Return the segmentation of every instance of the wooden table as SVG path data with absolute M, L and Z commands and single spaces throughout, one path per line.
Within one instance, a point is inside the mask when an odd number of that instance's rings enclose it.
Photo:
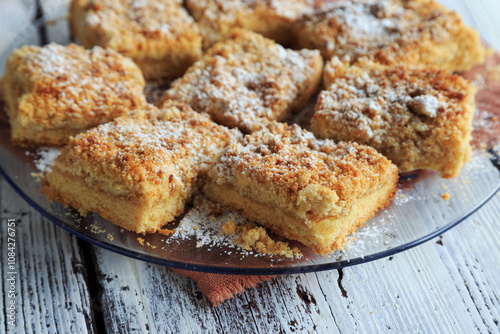
M 318 333 L 353 332 L 495 333 L 500 331 L 500 204 L 500 193 L 474 215 L 444 235 L 411 250 L 373 262 L 340 270 L 287 276 L 272 280 L 213 308 L 192 280 L 182 277 L 166 268 L 127 258 L 93 246 L 79 240 L 42 217 L 16 194 L 4 180 L 0 180 L 0 243 L 2 288 L 0 294 L 2 309 L 0 313 L 0 334 L 10 329 L 12 333 L 32 332 L 67 333 L 200 333 Z M 36 3 L 0 0 L 0 48 L 35 15 L 51 19 L 54 14 L 64 12 L 68 0 L 42 0 Z M 485 40 L 500 50 L 500 0 L 447 0 L 442 2 L 461 13 L 465 21 L 479 30 Z M 17 219 L 15 260 L 17 268 L 15 307 L 16 329 L 7 327 L 9 312 L 9 278 L 7 264 L 7 236 L 9 219 Z M 67 26 L 48 27 L 48 35 L 52 29 L 67 29 Z

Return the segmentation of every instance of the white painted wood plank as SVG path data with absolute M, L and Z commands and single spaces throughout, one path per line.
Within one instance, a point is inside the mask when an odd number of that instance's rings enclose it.
M 500 219 L 500 201 L 493 201 L 488 204 L 465 224 L 458 229 L 453 230 L 443 236 L 443 247 L 438 249 L 448 257 L 444 262 L 449 271 L 455 270 L 454 277 L 461 278 L 462 289 L 466 290 L 489 333 L 499 329 L 500 313 L 500 248 L 498 228 L 498 223 Z
M 70 27 L 69 23 L 67 19 L 69 6 L 71 0 L 40 0 L 41 5 L 44 18 L 47 23 L 47 36 L 49 41 L 58 43 L 59 44 L 66 44 L 70 42 Z
M 97 269 L 103 290 L 102 299 L 103 311 L 107 332 L 136 333 L 148 332 L 155 333 L 201 332 L 204 326 L 216 332 L 220 330 L 214 315 L 202 317 L 200 310 L 209 310 L 209 303 L 201 293 L 193 293 L 194 286 L 190 280 L 174 273 L 168 269 L 163 267 L 150 265 L 141 261 L 133 260 L 99 248 L 95 248 L 97 263 Z
M 118 257 L 106 251 L 98 251 L 102 270 L 113 273 L 110 263 L 115 267 L 135 268 L 139 276 L 120 281 L 142 291 L 147 298 L 139 302 L 147 304 L 143 308 L 155 315 L 151 326 L 155 332 L 177 331 L 181 328 L 187 333 L 208 329 L 219 332 L 221 328 L 230 333 L 262 332 L 304 333 L 365 332 L 376 333 L 395 332 L 456 333 L 485 332 L 498 332 L 500 277 L 500 264 L 499 233 L 495 226 L 499 219 L 500 195 L 498 195 L 477 214 L 440 238 L 391 258 L 345 269 L 339 284 L 339 271 L 332 271 L 313 274 L 287 276 L 274 280 L 223 303 L 220 307 L 214 310 L 191 282 L 166 269 L 152 265 L 139 265 L 136 261 Z M 500 10 L 491 12 L 481 19 L 476 16 L 482 11 L 468 12 L 469 6 L 480 6 L 481 2 L 447 1 L 442 2 L 459 11 L 469 24 L 483 30 L 487 27 L 500 26 L 496 21 Z M 485 39 L 491 44 L 500 48 L 499 34 Z M 194 325 L 182 318 L 187 312 L 198 321 Z M 200 328 L 199 322 L 205 323 L 205 328 Z M 488 32 L 482 36 L 492 36 Z
M 16 326 L 12 333 L 32 332 L 65 333 L 79 333 L 94 332 L 84 267 L 78 247 L 76 238 L 43 218 L 17 195 L 5 181 L 0 179 L 0 202 L 1 214 L 0 235 L 1 263 L 3 268 L 2 285 L 3 290 L 2 309 L 13 299 L 16 303 Z M 6 296 L 9 286 L 5 266 L 7 262 L 6 244 L 7 224 L 7 219 L 15 219 L 20 222 L 16 227 L 16 263 L 16 297 L 11 299 Z
M 19 33 L 29 25 L 35 15 L 35 5 L 34 1 L 22 1 L 0 0 L 1 15 L 0 26 L 1 37 L 0 40 L 0 53 L 3 53 L 5 49 Z

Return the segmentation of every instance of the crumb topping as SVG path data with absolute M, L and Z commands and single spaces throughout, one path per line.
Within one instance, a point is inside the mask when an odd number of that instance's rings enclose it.
M 323 56 L 328 59 L 335 55 L 342 59 L 353 61 L 362 56 L 370 56 L 382 62 L 392 62 L 404 56 L 409 51 L 424 40 L 431 40 L 436 43 L 445 42 L 450 39 L 451 33 L 461 22 L 457 14 L 446 9 L 433 1 L 421 0 L 414 1 L 400 0 L 361 0 L 349 1 L 341 0 L 339 1 L 322 1 L 318 9 L 314 14 L 306 15 L 301 21 L 298 26 L 311 32 L 318 41 L 314 42 L 323 49 Z
M 311 125 L 312 131 L 320 137 L 338 140 L 350 140 L 372 146 L 397 164 L 401 171 L 409 171 L 421 168 L 438 170 L 444 178 L 456 175 L 470 154 L 471 124 L 474 112 L 474 89 L 467 80 L 442 70 L 404 65 L 392 66 L 382 65 L 363 59 L 356 65 L 345 65 L 335 56 L 325 68 L 325 82 L 328 88 L 320 93 Z
M 234 220 L 231 220 L 222 226 L 222 229 L 225 234 L 231 235 L 237 235 L 235 242 L 246 250 L 248 251 L 253 250 L 257 251 L 258 253 L 274 255 L 281 255 L 290 258 L 301 258 L 304 256 L 297 247 L 291 249 L 286 242 L 278 241 L 273 240 L 268 234 L 265 228 L 249 223 L 239 225 L 238 226 Z
M 194 38 L 192 33 L 198 31 L 193 19 L 182 6 L 182 0 L 169 0 L 163 1 L 155 0 L 89 0 L 85 8 L 87 12 L 85 20 L 90 29 L 103 32 L 107 40 L 101 43 L 129 56 L 134 56 L 135 45 L 145 45 L 145 41 L 155 42 L 163 48 L 167 45 L 166 40 L 174 40 L 183 38 L 190 39 Z
M 102 166 L 114 175 L 121 175 L 122 182 L 126 184 L 134 184 L 145 181 L 154 182 L 166 181 L 184 186 L 193 182 L 199 175 L 204 173 L 208 167 L 216 158 L 220 152 L 237 134 L 234 130 L 229 130 L 212 122 L 207 116 L 187 110 L 181 111 L 174 107 L 161 110 L 151 107 L 135 111 L 112 122 L 104 124 L 72 139 L 61 155 L 64 159 L 73 159 L 72 155 L 76 155 L 81 163 Z
M 396 136 L 402 140 L 428 133 L 431 127 L 444 126 L 463 111 L 461 104 L 466 97 L 468 89 L 466 81 L 459 77 L 440 70 L 403 66 L 388 67 L 363 60 L 357 65 L 345 66 L 335 56 L 325 68 L 325 79 L 328 89 L 320 93 L 315 115 L 313 119 L 313 127 L 320 127 L 323 119 L 327 117 L 330 130 L 349 133 L 351 140 L 380 144 L 390 136 Z M 409 135 L 410 130 L 415 133 Z
M 198 22 L 203 27 L 202 32 L 209 45 L 221 40 L 222 34 L 230 32 L 223 29 L 229 29 L 233 27 L 240 27 L 245 28 L 245 21 L 250 20 L 253 16 L 265 13 L 266 17 L 277 17 L 292 20 L 297 20 L 305 13 L 312 11 L 314 0 L 200 0 L 188 0 L 187 5 Z
M 183 77 L 173 82 L 171 89 L 166 92 L 164 100 L 173 99 L 189 104 L 194 110 L 211 114 L 215 120 L 232 127 L 237 126 L 245 132 L 251 132 L 253 128 L 263 120 L 277 120 L 289 113 L 303 86 L 307 84 L 314 72 L 312 65 L 318 55 L 318 51 L 305 50 L 297 51 L 287 49 L 255 33 L 240 31 L 234 34 L 233 39 L 223 44 L 219 43 L 206 53 L 203 59 L 195 63 Z
M 132 61 L 111 50 L 106 50 L 98 47 L 88 50 L 73 44 L 63 46 L 52 43 L 44 47 L 28 46 L 16 50 L 11 56 L 12 61 L 23 59 L 19 63 L 17 70 L 28 83 L 23 86 L 26 92 L 21 101 L 30 102 L 30 109 L 21 102 L 19 106 L 21 113 L 32 114 L 33 118 L 47 119 L 54 127 L 73 126 L 77 127 L 95 125 L 111 120 L 126 111 L 141 106 L 146 102 L 142 90 L 145 84 L 141 72 Z
M 273 13 L 277 13 L 281 16 L 286 18 L 295 19 L 301 17 L 305 11 L 312 8 L 313 4 L 313 0 L 230 0 L 203 0 L 199 1 L 196 1 L 196 6 L 203 10 L 206 17 L 213 21 L 221 20 L 235 22 L 241 12 L 253 12 L 265 8 L 265 10 Z
M 387 174 L 393 172 L 395 168 L 388 160 L 372 148 L 354 143 L 335 143 L 330 140 L 318 140 L 312 134 L 296 125 L 289 126 L 279 123 L 272 123 L 265 129 L 246 136 L 241 143 L 235 143 L 226 148 L 217 162 L 209 172 L 209 178 L 219 185 L 230 184 L 234 185 L 241 184 L 244 189 L 248 179 L 266 192 L 286 198 L 286 203 L 290 203 L 301 211 L 316 210 L 308 206 L 314 203 L 324 203 L 329 206 L 351 200 L 365 193 L 376 184 L 384 180 Z M 320 211 L 326 208 L 316 208 Z
M 408 108 L 413 112 L 422 116 L 435 117 L 437 116 L 437 111 L 441 106 L 446 107 L 446 103 L 441 103 L 437 97 L 429 94 L 425 94 L 427 95 L 422 95 L 416 96 L 411 99 L 407 103 Z

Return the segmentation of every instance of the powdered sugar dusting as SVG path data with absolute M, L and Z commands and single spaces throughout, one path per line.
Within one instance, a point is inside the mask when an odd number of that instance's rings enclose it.
M 196 31 L 193 18 L 188 15 L 187 11 L 183 8 L 181 0 L 160 1 L 146 0 L 95 0 L 86 15 L 86 23 L 93 30 L 98 29 L 105 33 L 110 34 L 111 40 L 108 42 L 112 48 L 126 52 L 132 52 L 133 45 L 123 44 L 123 39 L 129 40 L 133 43 L 148 38 L 153 43 L 157 41 L 164 44 L 166 39 L 175 38 L 175 36 L 184 34 L 186 30 L 192 31 Z
M 106 165 L 117 172 L 123 174 L 123 182 L 134 179 L 162 180 L 171 177 L 179 184 L 184 187 L 190 187 L 199 173 L 205 171 L 231 139 L 238 136 L 237 131 L 229 130 L 210 121 L 207 116 L 190 111 L 179 113 L 177 109 L 158 110 L 150 106 L 150 110 L 133 111 L 128 117 L 123 117 L 95 128 L 82 135 L 78 136 L 70 144 L 73 151 L 78 152 L 81 157 Z
M 50 168 L 53 163 L 55 159 L 60 153 L 60 149 L 58 148 L 52 148 L 46 147 L 48 148 L 38 148 L 37 150 L 37 154 L 39 158 L 34 160 L 35 165 L 38 170 L 43 173 L 47 172 L 51 170 L 51 168 Z
M 304 16 L 298 25 L 298 29 L 302 31 L 302 37 L 308 40 L 316 48 L 321 50 L 325 59 L 329 59 L 333 56 L 337 56 L 348 61 L 353 61 L 362 56 L 374 57 L 381 61 L 408 60 L 408 53 L 417 52 L 415 46 L 419 44 L 422 40 L 429 39 L 438 44 L 446 41 L 450 36 L 450 31 L 459 28 L 454 24 L 449 24 L 456 21 L 453 13 L 434 3 L 422 2 L 413 2 L 409 5 L 406 1 L 396 0 L 360 0 L 352 1 L 338 0 L 336 1 L 320 1 L 319 7 L 314 14 Z
M 304 85 L 310 79 L 314 72 L 312 67 L 315 57 L 319 56 L 318 51 L 303 50 L 298 52 L 286 49 L 256 34 L 248 32 L 242 33 L 236 38 L 223 45 L 219 44 L 213 49 L 200 61 L 194 64 L 183 77 L 172 84 L 172 88 L 166 94 L 165 98 L 178 100 L 188 104 L 197 111 L 210 113 L 218 121 L 229 126 L 237 126 L 244 131 L 249 132 L 263 120 L 275 120 L 286 116 L 291 110 Z
M 192 240 L 196 241 L 196 247 L 208 251 L 222 251 L 228 255 L 237 254 L 244 257 L 250 255 L 257 257 L 260 256 L 273 256 L 273 254 L 265 254 L 255 251 L 246 249 L 236 242 L 238 235 L 229 235 L 223 232 L 223 225 L 228 222 L 233 221 L 238 225 L 251 224 L 249 225 L 257 226 L 238 213 L 230 210 L 225 209 L 201 196 L 196 199 L 196 205 L 181 221 L 174 231 L 168 238 L 164 239 L 165 244 L 164 248 L 183 243 L 187 240 Z M 212 212 L 215 208 L 216 214 Z
M 389 235 L 390 229 L 384 225 L 385 219 L 379 219 L 376 224 L 370 224 L 362 226 L 362 227 L 349 236 L 344 247 L 342 251 L 340 251 L 344 253 L 343 256 L 346 256 L 350 259 L 356 258 L 358 257 L 363 258 L 367 253 L 367 249 L 380 248 L 375 245 L 384 244 L 384 239 Z
M 26 92 L 35 96 L 38 105 L 35 109 L 36 117 L 50 121 L 51 127 L 68 127 L 68 122 L 72 128 L 84 128 L 111 120 L 118 116 L 122 113 L 145 103 L 145 98 L 143 92 L 144 80 L 140 71 L 132 61 L 111 50 L 105 50 L 99 47 L 95 47 L 91 50 L 86 50 L 79 46 L 72 44 L 63 46 L 52 43 L 44 47 L 26 46 L 15 51 L 11 57 L 21 57 L 25 59 L 17 69 L 29 83 L 25 87 L 33 87 L 33 91 Z

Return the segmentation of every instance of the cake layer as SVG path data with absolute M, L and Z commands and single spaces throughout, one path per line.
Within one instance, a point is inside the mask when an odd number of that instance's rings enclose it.
M 327 140 L 318 140 L 310 133 L 295 126 L 272 123 L 267 128 L 249 135 L 240 143 L 235 143 L 226 148 L 219 159 L 209 171 L 203 191 L 207 197 L 232 209 L 242 211 L 243 215 L 271 229 L 276 233 L 301 242 L 313 248 L 317 253 L 324 254 L 341 247 L 347 235 L 351 233 L 374 215 L 375 211 L 388 203 L 395 193 L 398 180 L 397 168 L 384 157 L 371 148 L 349 143 L 337 143 Z
M 171 104 L 167 108 L 160 110 L 151 106 L 138 110 L 72 138 L 56 160 L 51 172 L 44 177 L 42 190 L 49 198 L 74 207 L 82 213 L 93 211 L 127 229 L 140 233 L 157 231 L 161 226 L 171 221 L 184 210 L 184 206 L 190 201 L 193 194 L 199 187 L 205 175 L 209 165 L 213 163 L 225 146 L 238 137 L 238 132 L 215 124 L 206 115 L 198 114 L 185 106 Z
M 259 33 L 268 38 L 272 39 L 281 44 L 286 45 L 290 43 L 292 36 L 290 33 L 294 22 L 300 18 L 304 14 L 312 11 L 314 5 L 312 0 L 275 0 L 271 1 L 259 0 L 187 0 L 186 3 L 187 8 L 199 24 L 204 40 L 205 47 L 209 47 L 218 42 L 223 41 L 229 37 L 230 33 L 233 28 L 244 28 Z
M 473 29 L 465 26 L 458 14 L 449 10 L 432 0 L 359 0 L 349 1 L 342 0 L 338 1 L 321 1 L 315 13 L 303 17 L 294 27 L 295 42 L 297 47 L 303 48 L 320 49 L 325 61 L 335 56 L 346 61 L 355 61 L 360 57 L 367 57 L 384 64 L 412 64 L 433 65 L 451 72 L 467 70 L 484 61 L 484 53 L 478 33 Z
M 157 231 L 168 222 L 173 220 L 184 211 L 185 200 L 179 190 L 176 194 L 166 194 L 158 199 L 154 202 L 143 201 L 139 200 L 135 197 L 121 196 L 104 191 L 98 187 L 89 185 L 86 181 L 88 180 L 62 171 L 58 167 L 54 167 L 53 172 L 47 180 L 51 186 L 43 188 L 43 193 L 52 200 L 60 202 L 70 206 L 78 210 L 82 215 L 86 215 L 90 211 L 96 212 L 102 217 L 127 230 L 134 231 L 140 233 L 151 233 Z
M 308 224 L 291 212 L 279 208 L 273 207 L 262 201 L 257 201 L 246 197 L 229 185 L 220 186 L 211 181 L 205 182 L 204 191 L 213 201 L 221 203 L 230 209 L 239 211 L 246 217 L 253 220 L 279 234 L 293 240 L 297 240 L 310 247 L 318 254 L 324 255 L 338 249 L 342 249 L 347 237 L 359 228 L 367 221 L 374 216 L 375 212 L 387 205 L 395 194 L 395 180 L 385 183 L 378 189 L 359 198 L 352 204 L 350 211 L 342 215 L 326 217 Z
M 328 88 L 320 93 L 311 124 L 312 131 L 319 137 L 337 140 L 353 141 L 372 146 L 398 165 L 400 172 L 407 172 L 418 169 L 431 169 L 439 172 L 445 178 L 457 176 L 461 167 L 470 157 L 471 149 L 470 145 L 472 122 L 475 109 L 474 104 L 475 89 L 467 80 L 442 70 L 401 65 L 393 66 L 385 66 L 363 59 L 354 65 L 348 66 L 335 57 L 326 65 L 324 81 Z
M 17 144 L 28 145 L 62 145 L 68 142 L 69 137 L 97 125 L 107 122 L 129 111 L 145 104 L 143 89 L 145 84 L 141 71 L 132 61 L 111 50 L 105 50 L 99 47 L 90 50 L 86 50 L 74 44 L 63 46 L 52 43 L 44 47 L 32 46 L 24 46 L 13 51 L 7 61 L 5 74 L 2 80 L 12 134 L 12 141 Z
M 182 1 L 176 0 L 150 0 L 146 1 L 124 0 L 72 0 L 70 12 L 70 20 L 73 32 L 78 39 L 85 47 L 90 48 L 96 45 L 113 49 L 124 55 L 132 58 L 139 66 L 148 80 L 170 80 L 182 75 L 187 68 L 201 56 L 202 40 L 197 26 L 193 19 L 182 6 Z
M 286 49 L 272 41 L 252 32 L 241 30 L 232 32 L 231 39 L 223 43 L 219 43 L 205 53 L 203 58 L 192 66 L 183 77 L 173 82 L 170 90 L 166 91 L 163 101 L 176 100 L 188 104 L 196 111 L 209 113 L 215 121 L 230 127 L 237 127 L 247 133 L 259 128 L 269 120 L 281 120 L 295 110 L 300 109 L 317 90 L 321 81 L 323 64 L 319 51 L 303 50 L 297 51 Z

